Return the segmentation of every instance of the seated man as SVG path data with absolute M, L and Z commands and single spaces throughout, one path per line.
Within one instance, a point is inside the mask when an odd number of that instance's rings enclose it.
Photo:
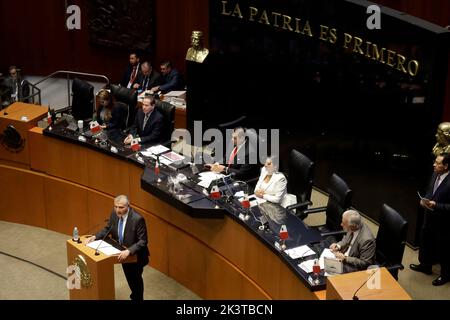
M 161 84 L 162 84 L 162 77 L 157 71 L 153 70 L 152 65 L 148 62 L 146 61 L 141 64 L 141 74 L 139 74 L 133 86 L 133 88 L 138 90 L 138 92 L 140 92 L 148 90 L 152 88 Z
M 161 138 L 163 131 L 163 117 L 159 111 L 155 109 L 156 102 L 153 96 L 148 95 L 143 99 L 142 109 L 138 109 L 133 126 L 131 128 L 130 134 L 125 138 L 124 143 L 127 144 L 131 144 L 134 136 L 139 136 L 138 142 L 145 144 L 155 144 L 161 142 Z
M 347 233 L 340 242 L 331 244 L 330 248 L 334 253 L 337 258 L 350 265 L 358 269 L 366 269 L 375 262 L 375 253 L 376 245 L 374 237 L 367 225 L 362 222 L 360 214 L 354 210 L 348 210 L 343 213 L 341 226 Z
M 229 174 L 234 173 L 236 179 L 245 180 L 253 178 L 257 176 L 258 168 L 257 163 L 250 163 L 250 152 L 256 152 L 256 150 L 251 150 L 249 141 L 246 137 L 245 130 L 240 127 L 234 129 L 232 136 L 232 142 L 234 147 L 230 154 L 229 153 L 228 162 L 224 165 L 217 163 L 204 165 L 212 171 L 219 173 Z
M 184 90 L 184 81 L 181 75 L 177 70 L 173 68 L 170 61 L 164 61 L 160 66 L 164 84 L 152 87 L 151 91 L 155 93 L 161 91 L 162 93 L 166 93 L 171 91 Z

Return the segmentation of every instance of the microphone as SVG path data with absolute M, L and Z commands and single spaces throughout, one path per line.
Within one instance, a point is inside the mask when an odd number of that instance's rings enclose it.
M 366 285 L 368 281 L 372 278 L 374 274 L 378 272 L 379 268 L 376 268 L 376 269 L 366 280 L 355 292 L 352 298 L 354 300 L 359 300 L 359 297 L 356 295 L 361 288 L 365 285 Z
M 95 251 L 95 255 L 99 255 L 100 254 L 98 250 L 100 246 L 105 239 L 111 231 L 113 227 L 113 224 L 111 224 L 111 226 L 108 231 L 99 243 Z

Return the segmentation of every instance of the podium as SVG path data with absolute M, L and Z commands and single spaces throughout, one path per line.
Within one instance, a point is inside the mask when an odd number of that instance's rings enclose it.
M 46 107 L 19 102 L 15 102 L 5 109 L 0 112 L 0 160 L 4 160 L 10 162 L 19 164 L 26 167 L 30 167 L 30 158 L 28 130 L 36 126 L 38 121 L 42 119 L 46 115 L 48 110 Z M 15 129 L 7 130 L 7 128 L 10 125 Z
M 116 256 L 108 256 L 102 253 L 95 255 L 95 250 L 81 243 L 74 242 L 71 238 L 66 243 L 67 247 L 68 269 L 68 280 L 67 284 L 69 291 L 71 300 L 115 300 L 114 264 L 121 263 Z M 129 256 L 123 263 L 137 262 L 137 256 Z M 89 236 L 82 236 L 81 241 Z
M 356 290 L 362 285 L 361 289 L 358 291 L 357 295 L 360 300 L 412 300 L 409 295 L 392 276 L 387 269 L 384 267 L 377 270 L 378 275 L 375 275 L 368 281 L 369 285 L 363 283 L 372 275 L 366 271 L 361 271 L 327 277 L 327 281 L 326 300 L 352 300 Z M 376 269 L 372 269 L 370 271 L 372 272 Z

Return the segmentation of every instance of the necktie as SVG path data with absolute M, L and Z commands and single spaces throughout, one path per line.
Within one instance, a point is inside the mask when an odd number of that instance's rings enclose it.
M 149 114 L 145 114 L 143 125 L 143 128 L 141 129 L 145 130 L 145 127 L 147 122 L 149 118 Z
M 433 194 L 435 193 L 440 184 L 441 175 L 438 175 L 436 178 L 433 190 Z
M 234 159 L 237 153 L 237 145 L 233 150 L 231 154 L 230 155 L 228 162 L 228 167 L 230 167 L 230 166 L 234 161 Z
M 134 65 L 133 70 L 130 77 L 130 83 L 133 83 L 134 81 L 135 80 L 137 67 L 135 66 Z
M 144 79 L 142 87 L 142 90 L 145 90 L 143 91 L 147 90 L 148 77 L 146 76 Z
M 349 244 L 347 249 L 345 253 L 343 254 L 346 256 L 348 256 L 352 246 L 352 242 L 354 234 L 352 231 L 349 238 Z
M 119 239 L 119 243 L 122 244 L 123 240 L 123 219 L 122 216 L 119 220 L 119 234 L 118 232 Z

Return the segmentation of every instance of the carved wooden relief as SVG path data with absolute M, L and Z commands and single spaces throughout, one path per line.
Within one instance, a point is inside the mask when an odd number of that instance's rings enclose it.
M 152 48 L 153 44 L 154 0 L 90 0 L 87 1 L 88 9 L 88 20 L 90 43 L 96 45 L 117 49 L 125 49 L 123 50 L 138 49 L 146 51 Z

